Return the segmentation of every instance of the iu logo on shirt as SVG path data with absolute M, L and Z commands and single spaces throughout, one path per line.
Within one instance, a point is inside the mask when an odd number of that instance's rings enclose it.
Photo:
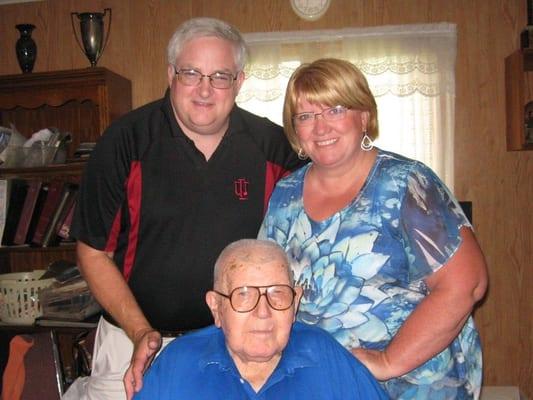
M 234 181 L 234 192 L 238 199 L 242 201 L 243 200 L 248 200 L 248 188 L 249 182 L 247 179 L 243 178 L 239 178 Z

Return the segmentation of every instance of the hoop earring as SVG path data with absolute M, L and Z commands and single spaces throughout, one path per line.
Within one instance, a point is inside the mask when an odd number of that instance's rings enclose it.
M 374 145 L 373 141 L 372 140 L 368 135 L 366 130 L 365 129 L 363 138 L 360 144 L 361 149 L 364 151 L 369 151 L 373 149 Z
M 298 158 L 303 161 L 304 159 L 305 161 L 308 157 L 308 156 L 302 148 L 299 148 L 297 154 Z

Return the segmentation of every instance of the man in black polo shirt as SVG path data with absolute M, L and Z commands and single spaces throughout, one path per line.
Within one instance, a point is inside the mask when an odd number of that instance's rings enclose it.
M 204 295 L 212 283 L 212 268 L 219 253 L 227 244 L 241 238 L 255 238 L 272 190 L 277 180 L 301 164 L 285 137 L 281 127 L 238 108 L 235 99 L 244 79 L 243 69 L 246 56 L 246 47 L 239 32 L 224 22 L 207 17 L 187 21 L 175 32 L 168 45 L 168 89 L 164 98 L 134 111 L 112 124 L 101 138 L 88 163 L 82 183 L 72 232 L 77 239 L 77 249 L 80 267 L 93 293 L 106 312 L 99 324 L 95 346 L 92 376 L 79 385 L 74 386 L 64 398 L 126 399 L 122 381 L 123 375 L 128 397 L 142 386 L 142 374 L 160 347 L 163 337 L 212 324 L 210 312 L 204 302 Z

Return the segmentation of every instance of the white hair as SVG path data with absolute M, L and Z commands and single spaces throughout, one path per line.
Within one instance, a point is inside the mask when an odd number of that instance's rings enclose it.
M 242 71 L 246 63 L 248 50 L 245 42 L 239 31 L 231 25 L 223 21 L 213 18 L 200 17 L 202 18 L 194 18 L 186 21 L 178 27 L 168 43 L 167 52 L 168 63 L 174 65 L 184 46 L 188 41 L 199 38 L 206 37 L 216 37 L 230 42 L 234 48 L 234 57 L 236 66 L 238 71 Z
M 215 262 L 214 271 L 214 287 L 221 283 L 222 274 L 225 270 L 226 263 L 229 257 L 232 256 L 245 259 L 249 257 L 250 253 L 254 253 L 255 256 L 260 251 L 262 255 L 268 255 L 268 261 L 273 260 L 280 260 L 285 268 L 291 285 L 292 286 L 294 282 L 293 281 L 292 274 L 289 268 L 289 260 L 283 248 L 275 242 L 270 240 L 248 239 L 241 239 L 227 245 L 222 251 Z

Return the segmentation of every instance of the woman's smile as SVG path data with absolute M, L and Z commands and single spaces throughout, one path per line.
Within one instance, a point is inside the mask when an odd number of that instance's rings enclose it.
M 331 139 L 330 139 L 318 141 L 315 142 L 318 147 L 327 146 L 336 143 L 338 140 L 338 138 L 333 138 Z

